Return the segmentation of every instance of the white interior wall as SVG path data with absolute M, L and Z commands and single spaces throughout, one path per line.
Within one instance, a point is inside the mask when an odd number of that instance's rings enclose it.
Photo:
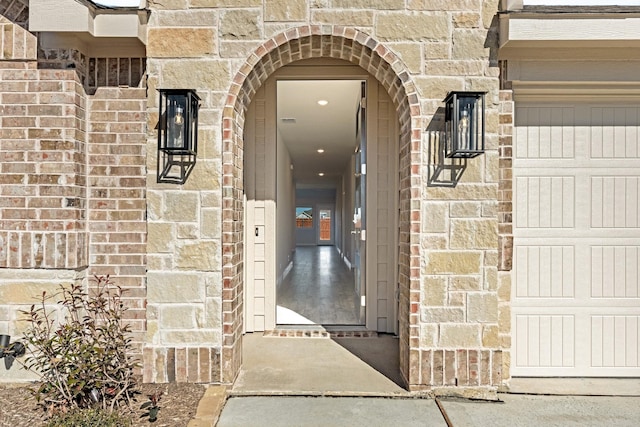
M 286 270 L 292 260 L 293 252 L 295 248 L 295 189 L 291 159 L 286 146 L 283 142 L 279 132 L 277 132 L 277 159 L 276 178 L 277 182 L 276 203 L 276 246 L 277 284 L 280 284 L 283 279 Z

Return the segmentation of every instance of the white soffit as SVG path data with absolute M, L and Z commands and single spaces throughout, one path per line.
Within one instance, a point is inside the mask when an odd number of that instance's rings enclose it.
M 134 8 L 140 7 L 142 1 L 138 0 L 92 0 L 95 4 L 103 6 L 112 7 L 125 7 L 129 8 L 136 7 Z
M 124 37 L 139 38 L 139 27 L 144 24 L 139 18 L 137 8 L 140 0 L 136 0 L 135 8 L 124 9 L 125 2 L 133 4 L 133 0 L 103 0 L 105 4 L 109 2 L 121 2 L 123 10 L 118 7 L 114 10 L 106 9 L 99 9 L 87 2 L 85 3 L 74 0 L 30 0 L 29 15 L 29 31 L 89 34 L 94 37 Z

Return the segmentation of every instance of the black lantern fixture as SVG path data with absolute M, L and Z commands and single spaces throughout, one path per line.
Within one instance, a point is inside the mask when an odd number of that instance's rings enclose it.
M 160 95 L 159 111 L 160 117 L 158 129 L 158 154 L 157 183 L 172 183 L 183 184 L 195 166 L 197 151 L 197 140 L 198 112 L 200 100 L 194 89 L 159 89 Z
M 454 91 L 449 93 L 444 100 L 445 104 L 445 155 L 449 158 L 472 158 L 484 153 L 485 141 L 485 96 L 486 92 L 458 92 Z
M 25 355 L 26 351 L 25 345 L 21 341 L 10 342 L 11 336 L 3 334 L 0 337 L 0 358 L 4 358 L 4 363 L 7 370 L 11 368 L 15 359 L 16 358 Z

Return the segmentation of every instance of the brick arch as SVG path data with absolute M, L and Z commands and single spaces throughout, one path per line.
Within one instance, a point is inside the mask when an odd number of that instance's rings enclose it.
M 295 61 L 312 58 L 329 58 L 346 60 L 359 66 L 371 74 L 385 87 L 396 107 L 401 132 L 399 148 L 400 164 L 400 305 L 398 316 L 400 320 L 400 365 L 406 380 L 410 384 L 416 381 L 409 377 L 409 345 L 418 335 L 409 318 L 418 315 L 419 301 L 410 301 L 410 290 L 420 290 L 420 243 L 419 239 L 420 213 L 419 203 L 411 203 L 412 199 L 419 199 L 421 191 L 420 156 L 423 123 L 417 90 L 401 60 L 390 50 L 370 36 L 356 29 L 338 26 L 301 26 L 279 34 L 265 42 L 252 53 L 235 76 L 228 94 L 223 112 L 223 241 L 222 245 L 223 271 L 223 325 L 222 382 L 232 382 L 239 371 L 241 360 L 241 340 L 243 316 L 243 148 L 243 135 L 245 114 L 257 90 L 276 70 Z

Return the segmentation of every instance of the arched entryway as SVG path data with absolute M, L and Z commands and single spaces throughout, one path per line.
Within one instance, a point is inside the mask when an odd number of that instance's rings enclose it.
M 247 60 L 235 77 L 223 113 L 223 300 L 223 326 L 222 377 L 224 382 L 232 382 L 239 371 L 242 353 L 243 291 L 244 188 L 243 175 L 243 137 L 246 111 L 258 89 L 279 68 L 296 61 L 312 58 L 332 58 L 346 60 L 359 66 L 377 79 L 389 94 L 395 106 L 400 125 L 399 148 L 399 191 L 400 195 L 399 214 L 399 302 L 398 317 L 399 323 L 400 367 L 407 384 L 415 382 L 409 371 L 410 349 L 418 338 L 417 322 L 420 284 L 420 245 L 419 236 L 421 180 L 420 168 L 423 119 L 415 87 L 401 61 L 383 45 L 366 34 L 354 29 L 339 27 L 304 26 L 288 30 L 263 43 Z

